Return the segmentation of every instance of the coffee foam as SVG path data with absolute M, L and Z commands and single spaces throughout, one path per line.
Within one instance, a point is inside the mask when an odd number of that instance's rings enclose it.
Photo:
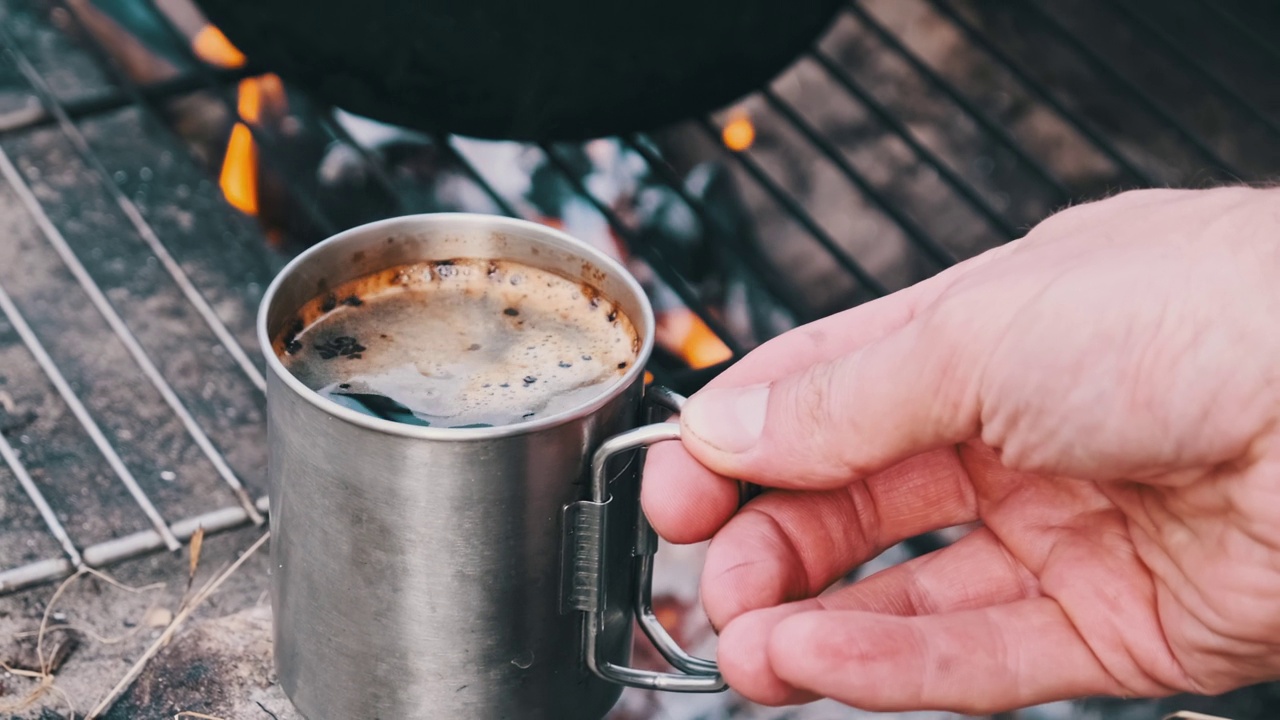
M 400 266 L 354 280 L 310 301 L 273 344 L 287 369 L 307 386 L 334 401 L 363 412 L 413 424 L 450 427 L 506 425 L 546 417 L 582 405 L 605 391 L 634 364 L 640 344 L 635 328 L 623 312 L 592 287 L 537 268 L 506 260 L 459 259 Z

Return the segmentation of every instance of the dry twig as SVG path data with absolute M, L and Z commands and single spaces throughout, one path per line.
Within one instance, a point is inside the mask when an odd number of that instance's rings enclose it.
M 92 720 L 108 710 L 115 702 L 132 684 L 141 673 L 147 663 L 165 647 L 176 632 L 197 607 L 218 589 L 221 584 L 234 573 L 268 540 L 271 533 L 267 532 L 245 551 L 237 560 L 207 583 L 188 601 L 184 600 L 178 612 L 163 632 L 125 674 L 125 675 L 87 715 L 85 720 Z M 188 715 L 188 717 L 202 717 L 199 715 Z

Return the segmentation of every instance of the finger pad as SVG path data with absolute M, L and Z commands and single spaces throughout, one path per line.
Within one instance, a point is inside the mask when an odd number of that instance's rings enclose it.
M 700 542 L 708 539 L 725 524 L 737 508 L 738 494 L 737 483 L 714 474 L 701 465 L 679 446 L 673 443 L 664 443 L 654 446 L 648 451 L 641 494 L 643 509 L 654 529 L 668 541 L 679 544 Z
M 800 692 L 780 679 L 773 671 L 767 653 L 769 639 L 774 626 L 790 615 L 804 610 L 800 607 L 781 606 L 743 615 L 728 625 L 720 636 L 718 647 L 718 663 L 726 680 L 737 692 L 753 702 L 773 706 L 808 702 L 817 698 L 810 694 Z

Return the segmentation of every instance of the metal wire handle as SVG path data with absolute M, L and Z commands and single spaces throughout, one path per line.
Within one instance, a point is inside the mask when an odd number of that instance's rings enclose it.
M 637 522 L 634 609 L 642 630 L 662 656 L 680 673 L 655 672 L 609 662 L 600 657 L 600 640 L 605 628 L 604 586 L 610 570 L 604 545 L 609 502 L 607 468 L 609 460 L 619 453 L 644 448 L 654 443 L 681 439 L 679 423 L 666 422 L 645 425 L 609 438 L 598 449 L 592 460 L 591 500 L 573 504 L 566 526 L 573 535 L 573 577 L 568 599 L 574 608 L 585 611 L 584 630 L 586 664 L 593 673 L 605 680 L 633 687 L 679 692 L 700 693 L 720 692 L 727 688 L 715 662 L 693 656 L 684 651 L 659 622 L 652 608 L 653 557 L 657 549 L 657 537 L 641 510 Z M 655 387 L 649 390 L 649 399 L 658 405 L 677 412 L 684 399 L 668 389 Z

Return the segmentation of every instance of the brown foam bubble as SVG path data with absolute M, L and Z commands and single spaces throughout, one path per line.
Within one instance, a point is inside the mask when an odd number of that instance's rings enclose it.
M 274 351 L 301 382 L 342 405 L 403 422 L 449 427 L 510 424 L 548 416 L 588 402 L 618 380 L 635 361 L 639 344 L 636 330 L 627 315 L 593 287 L 531 266 L 506 260 L 456 259 L 395 267 L 350 281 L 320 294 L 304 306 L 274 341 Z

